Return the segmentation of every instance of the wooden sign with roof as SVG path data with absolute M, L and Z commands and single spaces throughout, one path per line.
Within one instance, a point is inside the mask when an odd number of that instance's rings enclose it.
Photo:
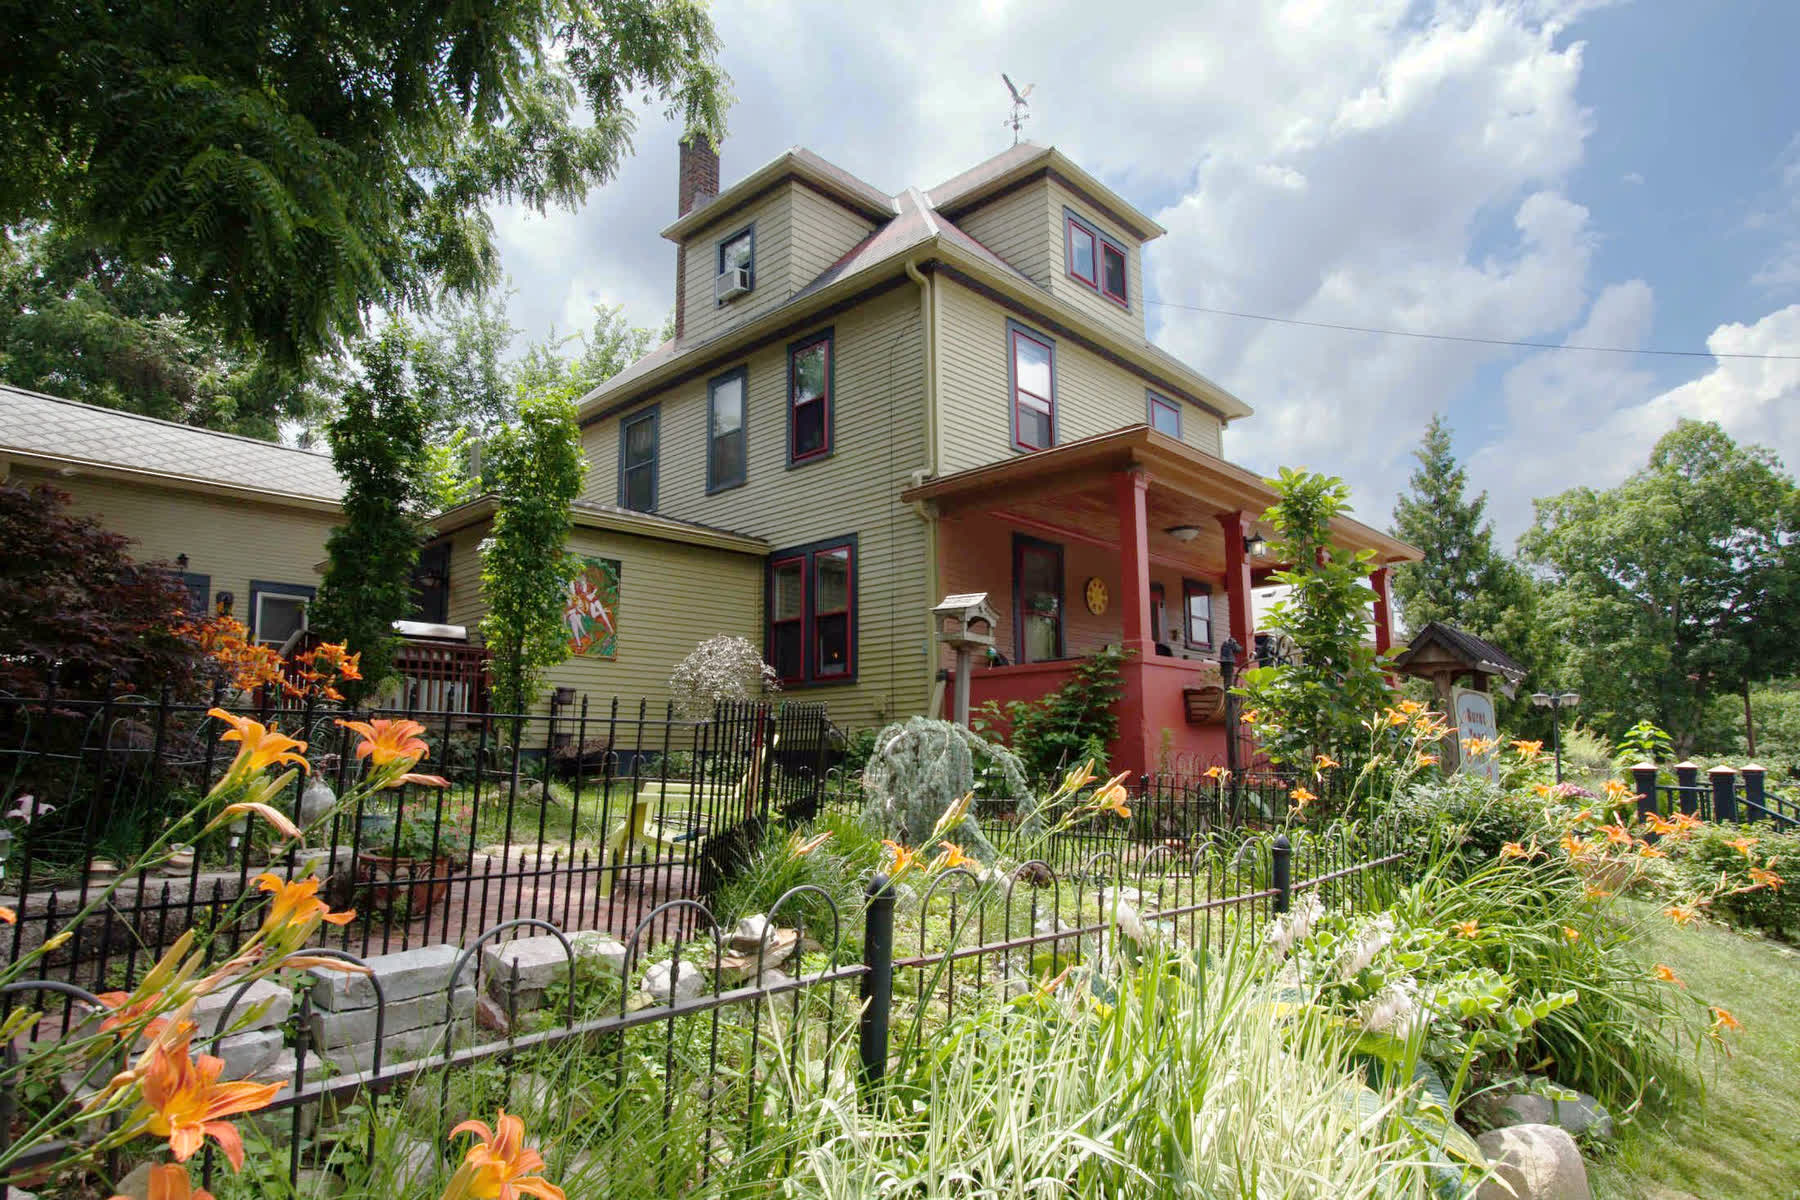
M 1490 691 L 1490 679 L 1498 679 L 1501 690 L 1510 696 L 1527 674 L 1522 665 L 1490 642 L 1443 622 L 1433 621 L 1420 628 L 1408 647 L 1393 658 L 1392 666 L 1397 672 L 1431 680 L 1441 706 L 1447 712 L 1452 691 L 1459 679 L 1465 676 L 1471 677 L 1470 687 L 1478 691 Z

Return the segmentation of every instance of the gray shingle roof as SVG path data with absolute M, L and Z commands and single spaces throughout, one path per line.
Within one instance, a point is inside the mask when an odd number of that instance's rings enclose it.
M 249 489 L 265 493 L 339 502 L 343 488 L 329 458 L 324 454 L 72 401 L 0 384 L 0 453 L 12 452 Z
M 1527 673 L 1524 667 L 1504 651 L 1482 638 L 1443 622 L 1433 621 L 1426 624 L 1414 636 L 1407 649 L 1396 656 L 1393 664 L 1402 671 L 1409 665 L 1416 653 L 1431 644 L 1438 644 L 1468 663 L 1472 669 L 1488 674 L 1500 675 L 1516 685 Z

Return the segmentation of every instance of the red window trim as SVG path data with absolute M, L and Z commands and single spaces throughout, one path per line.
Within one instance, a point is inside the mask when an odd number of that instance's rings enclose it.
M 1072 217 L 1066 217 L 1065 243 L 1067 260 L 1066 267 L 1069 275 L 1092 288 L 1099 288 L 1101 274 L 1101 241 L 1094 230 L 1082 224 Z M 1075 265 L 1073 238 L 1078 233 L 1087 238 L 1091 246 L 1090 260 L 1095 274 L 1092 278 L 1080 274 Z
M 1015 448 L 1030 452 L 1052 448 L 1055 444 L 1056 419 L 1055 390 L 1055 361 L 1053 344 L 1015 327 L 1010 332 L 1009 350 L 1011 357 L 1009 374 L 1012 387 L 1012 405 L 1013 440 Z M 1043 348 L 1050 359 L 1051 381 L 1051 395 L 1046 397 L 1027 390 L 1018 381 L 1018 339 L 1023 339 Z M 1042 403 L 1044 415 L 1048 416 L 1051 428 L 1050 442 L 1045 445 L 1036 445 L 1025 441 L 1025 424 L 1020 418 L 1020 410 L 1025 406 L 1022 398 L 1027 396 Z
M 1208 650 L 1212 648 L 1212 618 L 1210 604 L 1213 589 L 1206 583 L 1183 578 L 1181 620 L 1183 645 L 1189 649 Z M 1192 639 L 1191 598 L 1197 595 L 1205 595 L 1208 599 L 1208 614 L 1207 619 L 1208 641 L 1198 642 Z
M 768 625 L 767 646 L 770 659 L 774 657 L 775 632 L 778 626 L 796 624 L 800 627 L 800 674 L 795 676 L 780 676 L 782 684 L 805 682 L 808 646 L 806 642 L 808 602 L 810 598 L 807 555 L 799 554 L 771 560 L 769 567 L 770 584 L 768 602 Z M 799 616 L 777 619 L 774 614 L 777 595 L 772 582 L 779 571 L 788 565 L 798 565 L 801 588 Z
M 1096 259 L 1096 267 L 1098 278 L 1097 287 L 1103 296 L 1129 310 L 1128 290 L 1129 286 L 1129 257 L 1122 247 L 1102 237 Z M 1107 286 L 1103 255 L 1109 250 L 1119 255 L 1121 262 L 1121 274 L 1125 279 L 1125 292 L 1115 293 Z
M 853 534 L 779 552 L 768 561 L 765 640 L 765 657 L 772 661 L 776 626 L 797 623 L 800 627 L 800 675 L 780 677 L 784 686 L 836 685 L 856 682 L 858 656 L 857 585 L 858 538 Z M 818 558 L 843 551 L 847 570 L 846 591 L 847 607 L 821 613 L 812 610 L 817 598 L 816 575 Z M 846 643 L 845 666 L 841 671 L 821 675 L 819 668 L 818 617 L 840 615 L 846 616 Z M 777 622 L 774 617 L 775 594 L 773 584 L 775 574 L 781 567 L 799 566 L 801 581 L 801 616 Z
M 834 331 L 829 329 L 791 344 L 789 348 L 788 393 L 788 414 L 787 427 L 789 466 L 810 462 L 830 455 L 833 447 Z M 818 345 L 823 345 L 825 356 L 824 389 L 820 396 L 800 404 L 795 403 L 795 357 Z M 814 403 L 823 405 L 823 442 L 820 448 L 801 454 L 796 453 L 797 415 L 801 408 Z
M 855 605 L 855 547 L 847 543 L 838 545 L 821 547 L 810 554 L 813 574 L 811 597 L 818 596 L 817 575 L 819 561 L 842 551 L 846 568 L 845 591 L 845 603 L 844 608 L 809 612 L 812 629 L 811 649 L 814 659 L 811 665 L 811 678 L 815 680 L 837 680 L 854 676 L 855 640 L 852 634 Z M 839 616 L 845 617 L 845 661 L 842 669 L 827 673 L 821 664 L 818 624 L 820 617 Z

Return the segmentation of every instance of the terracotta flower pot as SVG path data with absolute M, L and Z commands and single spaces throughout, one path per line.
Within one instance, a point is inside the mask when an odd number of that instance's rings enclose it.
M 392 857 L 362 850 L 357 856 L 359 881 L 368 886 L 373 906 L 390 906 L 395 896 L 404 891 L 409 915 L 419 913 L 447 899 L 450 887 L 448 877 L 451 861 L 447 855 L 432 859 Z

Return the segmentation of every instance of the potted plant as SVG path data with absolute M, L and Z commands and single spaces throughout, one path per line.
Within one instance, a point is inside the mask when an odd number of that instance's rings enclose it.
M 447 803 L 405 808 L 397 812 L 374 811 L 365 813 L 360 821 L 362 849 L 357 853 L 359 881 L 369 888 L 370 902 L 377 906 L 392 905 L 396 896 L 404 894 L 407 913 L 417 913 L 448 898 L 452 867 L 467 862 L 471 844 L 471 823 L 467 811 Z

